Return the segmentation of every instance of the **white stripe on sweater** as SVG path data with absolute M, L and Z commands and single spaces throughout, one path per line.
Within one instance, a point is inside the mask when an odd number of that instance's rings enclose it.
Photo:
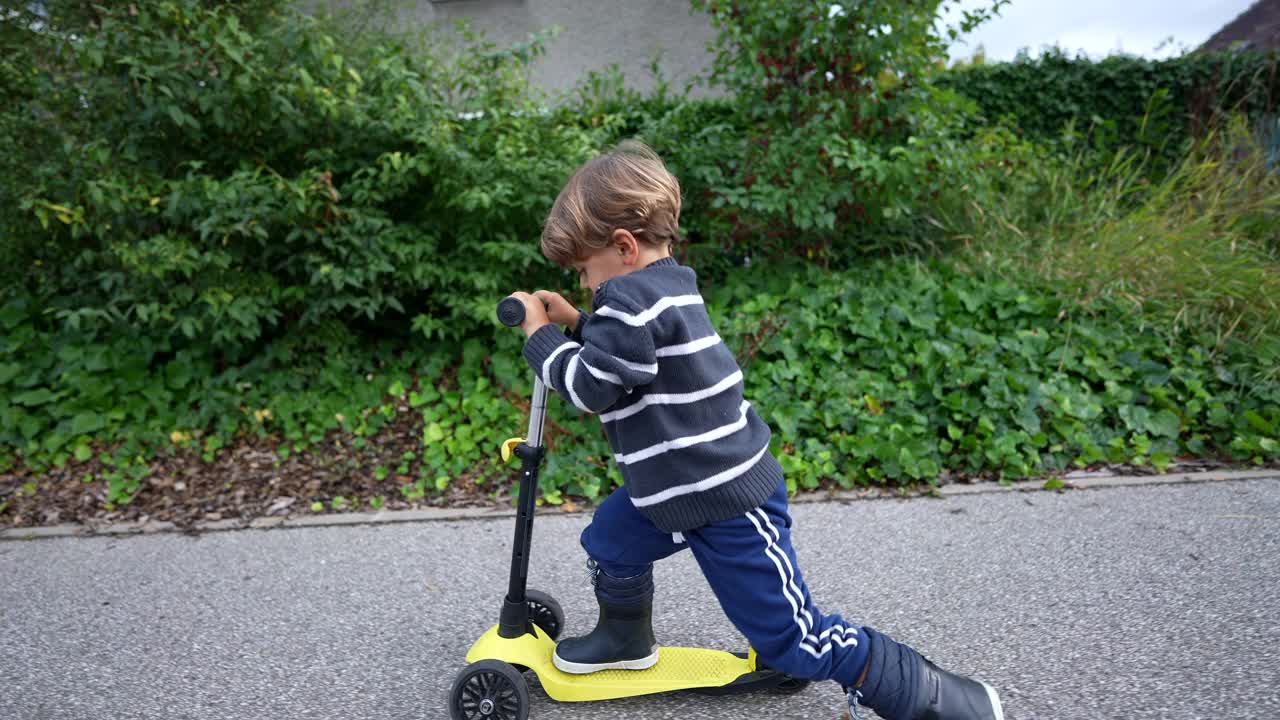
M 612 360 L 627 368 L 636 372 L 653 375 L 657 373 L 658 369 L 657 363 L 646 364 L 636 363 L 614 356 L 610 356 Z
M 617 319 L 628 325 L 635 327 L 643 326 L 669 308 L 691 305 L 699 305 L 703 304 L 702 296 L 696 295 L 673 296 L 663 297 L 648 309 L 637 314 L 626 313 L 606 305 L 597 310 L 596 314 Z
M 614 455 L 619 465 L 639 462 L 675 449 L 684 448 L 722 438 L 739 431 L 747 426 L 747 417 L 746 412 L 750 405 L 748 401 L 743 401 L 740 407 L 740 418 L 735 422 L 721 426 L 700 434 L 670 439 L 631 453 Z
M 610 422 L 623 419 L 639 412 L 649 405 L 688 404 L 714 396 L 725 391 L 742 380 L 741 369 L 735 372 L 709 388 L 687 393 L 659 394 L 649 394 L 642 397 L 635 403 L 619 410 L 600 415 L 602 422 Z
M 551 381 L 549 374 L 551 366 L 557 356 L 563 352 L 572 349 L 581 348 L 580 344 L 571 341 L 563 344 L 555 349 L 547 358 L 544 362 L 542 368 L 542 375 L 544 384 L 553 389 L 556 389 Z
M 619 376 L 613 373 L 601 370 L 596 368 L 584 360 L 582 364 L 591 374 L 599 379 L 618 385 L 623 385 L 623 382 Z
M 716 334 L 681 344 L 668 346 L 662 348 L 658 348 L 655 353 L 657 357 L 675 356 L 693 354 L 710 347 L 717 345 L 722 339 Z
M 672 487 L 652 495 L 639 498 L 632 496 L 632 504 L 637 507 L 645 507 L 657 504 L 676 497 L 692 493 L 705 491 L 726 483 L 744 474 L 754 466 L 769 448 L 767 442 L 764 447 L 750 459 L 739 465 L 735 466 L 703 480 L 690 484 Z
M 570 399 L 573 404 L 580 409 L 586 412 L 591 412 L 574 389 L 574 384 L 577 365 L 580 361 L 581 353 L 575 355 L 569 360 L 567 368 L 565 384 Z
M 599 379 L 624 387 L 625 383 L 619 375 L 594 367 L 585 360 L 580 362 L 591 374 Z M 608 356 L 614 361 L 634 371 L 656 376 L 657 370 L 657 364 L 645 365 L 630 362 L 614 356 Z M 632 388 L 628 388 L 629 393 Z

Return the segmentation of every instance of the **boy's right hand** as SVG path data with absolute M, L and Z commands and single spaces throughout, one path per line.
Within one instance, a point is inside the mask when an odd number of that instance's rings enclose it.
M 579 310 L 558 293 L 544 290 L 539 290 L 532 294 L 545 305 L 548 318 L 553 323 L 567 326 L 571 330 L 575 330 L 579 319 Z

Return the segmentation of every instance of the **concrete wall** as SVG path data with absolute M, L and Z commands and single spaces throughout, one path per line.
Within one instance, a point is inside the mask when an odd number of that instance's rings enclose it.
M 526 40 L 529 33 L 557 25 L 561 33 L 547 45 L 547 53 L 534 64 L 532 81 L 553 92 L 570 89 L 590 70 L 601 70 L 613 63 L 621 65 L 628 87 L 648 91 L 653 85 L 647 68 L 655 52 L 662 51 L 662 72 L 674 90 L 681 90 L 689 78 L 707 71 L 711 58 L 705 47 L 713 35 L 710 19 L 703 13 L 692 14 L 690 0 L 443 0 L 438 2 L 420 0 L 399 4 L 402 16 L 426 23 L 465 17 L 489 39 L 503 45 Z

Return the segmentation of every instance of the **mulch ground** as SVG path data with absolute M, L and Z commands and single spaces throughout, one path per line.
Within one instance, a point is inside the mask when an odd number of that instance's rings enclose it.
M 78 523 L 90 528 L 113 522 L 159 520 L 188 529 L 203 521 L 313 514 L 312 502 L 322 502 L 324 512 L 371 511 L 370 499 L 382 496 L 385 510 L 431 507 L 510 507 L 509 489 L 516 469 L 485 479 L 470 473 L 454 479 L 443 493 L 430 488 L 422 499 L 406 499 L 400 488 L 418 478 L 418 462 L 412 462 L 408 476 L 394 473 L 404 452 L 420 450 L 421 419 L 412 413 L 401 413 L 362 449 L 355 448 L 350 437 L 332 435 L 324 444 L 282 460 L 277 454 L 279 438 L 242 438 L 236 445 L 222 450 L 214 461 L 206 464 L 195 450 L 182 451 L 152 460 L 149 477 L 130 504 L 108 507 L 106 482 L 100 479 L 103 469 L 96 459 L 74 462 L 39 476 L 22 470 L 0 475 L 0 528 L 28 527 Z M 1224 460 L 1182 458 L 1170 471 L 1189 472 L 1231 467 Z M 1127 466 L 1096 466 L 1088 471 L 1130 475 L 1154 473 L 1151 468 Z M 939 478 L 939 484 L 983 482 L 994 478 L 950 476 Z M 566 497 L 562 510 L 573 511 L 587 504 L 583 499 Z M 379 481 L 375 472 L 380 465 L 393 471 Z M 336 510 L 330 502 L 341 495 L 348 503 Z
M 385 497 L 384 509 L 509 505 L 508 483 L 515 470 L 499 479 L 480 480 L 472 473 L 455 479 L 444 493 L 429 487 L 425 496 L 411 501 L 402 494 L 401 487 L 418 479 L 419 461 L 412 461 L 408 476 L 395 473 L 404 452 L 420 450 L 421 418 L 403 412 L 358 450 L 350 436 L 331 435 L 327 442 L 282 460 L 277 454 L 279 438 L 243 438 L 234 446 L 222 449 L 214 461 L 206 464 L 195 449 L 153 459 L 148 478 L 130 503 L 107 509 L 107 483 L 100 478 L 104 469 L 96 458 L 83 462 L 73 462 L 38 476 L 22 470 L 0 475 L 0 527 L 32 527 L 74 522 L 90 526 L 114 522 L 157 520 L 188 528 L 201 521 L 312 514 L 312 502 L 323 502 L 325 512 L 335 512 L 330 502 L 339 495 L 347 500 L 345 511 L 371 511 L 370 498 Z M 375 475 L 379 466 L 391 470 L 381 481 Z

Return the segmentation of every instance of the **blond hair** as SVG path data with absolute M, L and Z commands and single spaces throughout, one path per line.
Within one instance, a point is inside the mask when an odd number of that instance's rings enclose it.
M 657 246 L 669 246 L 680 238 L 678 224 L 681 205 L 680 183 L 666 168 L 660 157 L 643 142 L 628 139 L 610 151 L 587 162 L 576 171 L 559 194 L 544 224 L 540 248 L 546 257 L 564 268 L 609 245 L 613 232 L 618 229 L 627 230 L 641 242 Z

